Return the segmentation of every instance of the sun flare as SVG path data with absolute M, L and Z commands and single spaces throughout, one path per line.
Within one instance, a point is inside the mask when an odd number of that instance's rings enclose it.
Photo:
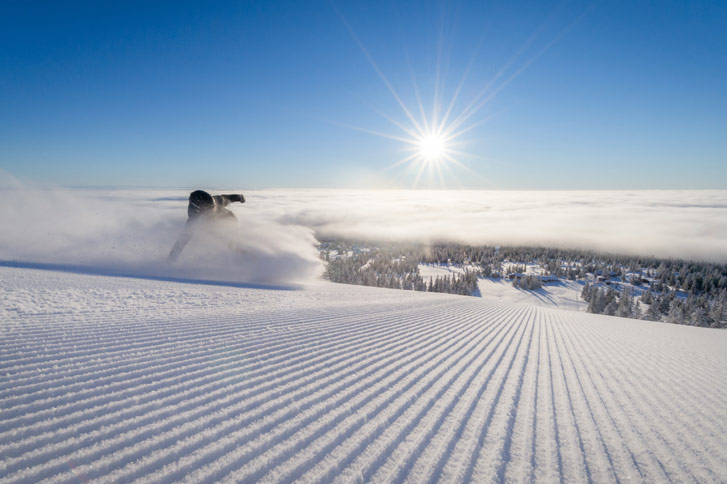
M 447 153 L 447 144 L 445 138 L 436 134 L 428 134 L 421 137 L 417 140 L 418 155 L 425 161 L 432 162 L 438 162 L 442 161 Z

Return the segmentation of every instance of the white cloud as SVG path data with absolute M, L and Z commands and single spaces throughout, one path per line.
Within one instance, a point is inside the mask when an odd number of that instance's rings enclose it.
M 447 240 L 475 244 L 519 244 L 567 247 L 634 254 L 727 261 L 727 191 L 525 191 L 318 191 L 305 191 L 262 191 L 249 194 L 250 208 L 287 223 L 304 225 L 313 228 L 319 236 L 428 241 Z
M 185 224 L 188 190 L 72 190 L 31 187 L 10 179 L 0 181 L 0 227 L 0 261 L 82 265 L 126 274 L 252 282 L 301 282 L 317 276 L 322 270 L 313 235 L 377 240 L 452 241 L 474 244 L 519 244 L 568 247 L 637 254 L 727 261 L 727 191 L 535 192 L 484 191 L 380 191 L 286 190 L 245 192 L 247 203 L 230 205 L 240 224 L 220 237 L 198 235 L 191 241 L 176 264 L 168 265 L 165 258 Z

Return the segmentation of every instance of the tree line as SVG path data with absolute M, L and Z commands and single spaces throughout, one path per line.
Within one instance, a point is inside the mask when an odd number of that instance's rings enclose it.
M 523 246 L 474 246 L 455 244 L 380 243 L 338 240 L 327 240 L 320 244 L 321 254 L 328 262 L 326 275 L 331 281 L 411 290 L 471 294 L 477 291 L 477 277 L 500 278 L 515 273 L 522 275 L 513 279 L 513 285 L 525 290 L 537 290 L 543 282 L 535 276 L 525 273 L 526 265 L 537 265 L 543 275 L 586 282 L 582 294 L 590 312 L 633 318 L 710 327 L 727 327 L 727 264 L 666 258 L 599 253 L 592 251 Z M 419 264 L 446 264 L 461 267 L 463 271 L 424 280 L 419 271 Z
M 417 249 L 396 244 L 385 246 L 366 247 L 364 252 L 359 245 L 342 242 L 328 242 L 322 252 L 323 256 L 328 261 L 325 276 L 333 282 L 409 290 L 467 295 L 472 296 L 478 289 L 479 271 L 465 269 L 460 273 L 443 274 L 425 279 L 421 274 L 418 267 L 421 261 L 420 253 Z

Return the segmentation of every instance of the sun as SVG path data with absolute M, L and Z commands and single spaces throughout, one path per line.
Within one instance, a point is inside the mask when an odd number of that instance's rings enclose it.
M 447 144 L 446 139 L 442 136 L 434 133 L 430 133 L 422 136 L 417 139 L 417 155 L 423 160 L 427 162 L 433 162 L 437 163 L 442 161 L 447 155 Z

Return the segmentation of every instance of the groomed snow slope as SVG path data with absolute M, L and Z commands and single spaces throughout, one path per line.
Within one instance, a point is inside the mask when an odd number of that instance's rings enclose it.
M 0 481 L 5 482 L 416 482 L 727 482 L 727 333 L 521 305 L 498 304 L 471 298 L 320 283 L 300 288 L 236 287 L 86 275 L 0 266 Z

